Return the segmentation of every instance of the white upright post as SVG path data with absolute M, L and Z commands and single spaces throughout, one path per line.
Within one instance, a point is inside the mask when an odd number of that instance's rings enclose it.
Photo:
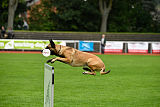
M 54 105 L 54 67 L 51 66 L 47 64 L 45 64 L 44 67 L 44 107 L 53 107 Z
M 52 107 L 54 107 L 54 67 L 52 67 Z

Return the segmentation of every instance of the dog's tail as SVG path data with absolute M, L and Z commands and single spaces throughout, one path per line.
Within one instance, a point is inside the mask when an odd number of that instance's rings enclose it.
M 104 66 L 100 72 L 101 75 L 107 74 L 112 70 L 108 70 L 107 72 L 105 72 L 105 68 Z

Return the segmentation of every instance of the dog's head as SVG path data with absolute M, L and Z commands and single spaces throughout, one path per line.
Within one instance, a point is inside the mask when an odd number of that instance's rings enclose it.
M 49 39 L 50 43 L 45 49 L 49 49 L 51 51 L 51 55 L 57 55 L 57 52 L 55 43 L 51 40 L 50 41 Z

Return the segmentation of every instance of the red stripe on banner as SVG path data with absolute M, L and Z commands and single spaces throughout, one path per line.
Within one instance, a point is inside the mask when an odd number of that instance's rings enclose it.
M 104 49 L 104 52 L 107 53 L 122 53 L 122 49 Z
M 144 50 L 134 49 L 128 49 L 128 53 L 148 53 L 148 50 Z
M 152 53 L 160 53 L 160 50 L 152 50 Z

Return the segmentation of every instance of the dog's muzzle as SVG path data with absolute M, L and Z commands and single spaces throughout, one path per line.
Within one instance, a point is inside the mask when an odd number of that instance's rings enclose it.
M 45 49 L 49 49 L 48 45 Z

